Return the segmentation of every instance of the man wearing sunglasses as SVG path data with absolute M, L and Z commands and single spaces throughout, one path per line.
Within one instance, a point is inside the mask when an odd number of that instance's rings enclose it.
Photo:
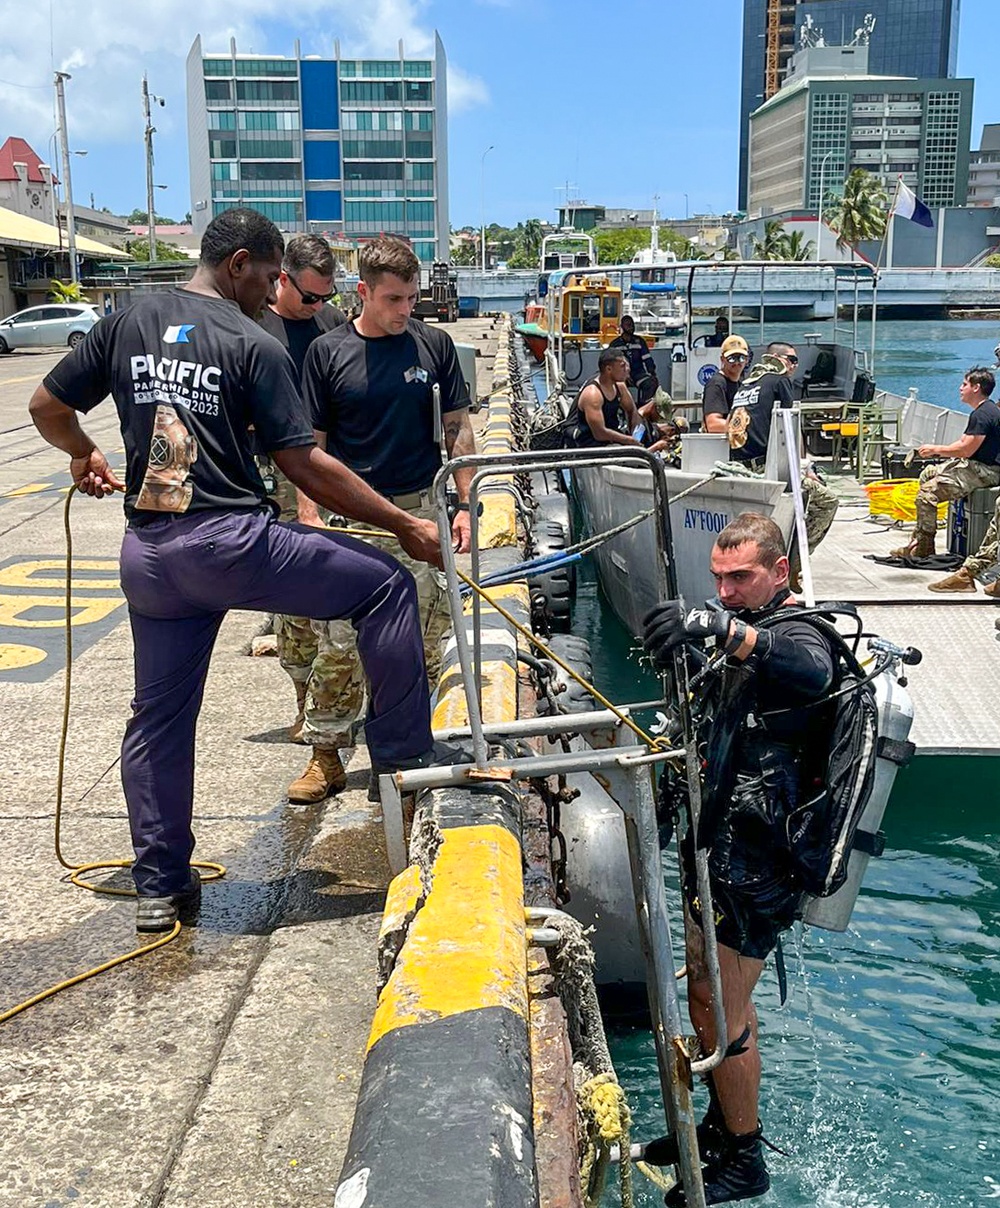
M 742 337 L 730 334 L 721 345 L 720 370 L 711 377 L 705 387 L 702 400 L 703 418 L 703 429 L 706 433 L 723 434 L 727 433 L 727 420 L 737 391 L 749 360 L 749 347 Z
M 769 344 L 760 361 L 752 366 L 735 395 L 727 424 L 732 459 L 760 472 L 764 467 L 774 405 L 790 406 L 795 399 L 791 377 L 797 371 L 799 360 L 794 346 L 786 342 L 777 341 Z M 808 549 L 811 554 L 829 530 L 839 505 L 836 494 L 822 482 L 810 467 L 805 470 L 802 479 Z M 792 554 L 792 590 L 799 590 L 799 563 L 797 555 Z
M 300 380 L 307 350 L 314 339 L 346 321 L 346 315 L 337 307 L 329 304 L 334 295 L 333 280 L 335 264 L 331 249 L 322 237 L 314 235 L 298 235 L 289 240 L 282 261 L 282 269 L 275 288 L 276 299 L 273 305 L 266 307 L 260 319 L 260 325 L 286 347 L 294 362 Z

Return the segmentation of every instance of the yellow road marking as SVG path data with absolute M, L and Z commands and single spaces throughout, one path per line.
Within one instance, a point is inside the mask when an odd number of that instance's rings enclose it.
M 14 644 L 0 643 L 0 672 L 23 668 L 39 663 L 47 657 L 46 652 L 36 647 Z
M 51 589 L 65 587 L 65 559 L 53 559 L 21 562 L 0 569 L 0 586 L 15 587 L 29 587 Z M 93 560 L 75 559 L 74 569 L 109 572 L 115 577 L 103 579 L 75 578 L 69 583 L 72 589 L 88 589 L 120 591 L 117 560 L 101 559 Z M 45 575 L 45 571 L 57 571 L 56 575 Z
M 383 1036 L 397 1029 L 491 1007 L 505 1007 L 526 1019 L 527 1009 L 525 928 L 520 846 L 503 826 L 486 825 L 445 829 L 433 869 L 432 887 L 423 906 L 416 914 L 387 985 L 380 996 L 368 1042 L 369 1051 Z
M 53 483 L 31 483 L 4 493 L 2 497 L 7 498 L 14 498 L 29 495 L 50 489 Z
M 65 601 L 61 596 L 0 595 L 0 626 L 9 626 L 19 628 L 61 628 L 65 623 Z M 124 598 L 114 597 L 105 599 L 93 598 L 72 598 L 70 604 L 72 611 L 71 623 L 75 626 L 95 622 L 103 619 L 124 603 Z M 23 614 L 39 606 L 57 611 L 59 615 L 47 620 L 23 620 Z

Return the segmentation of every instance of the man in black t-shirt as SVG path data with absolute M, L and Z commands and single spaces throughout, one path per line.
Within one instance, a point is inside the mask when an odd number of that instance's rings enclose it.
M 619 336 L 612 340 L 608 347 L 614 349 L 622 349 L 629 364 L 629 384 L 635 387 L 637 394 L 637 405 L 641 407 L 653 397 L 659 387 L 655 364 L 647 342 L 635 333 L 635 324 L 632 315 L 624 315 L 621 320 Z
M 946 446 L 924 445 L 917 450 L 921 457 L 945 457 L 945 462 L 927 467 L 921 472 L 916 500 L 916 525 L 908 544 L 891 552 L 894 557 L 927 557 L 935 554 L 937 507 L 940 503 L 964 498 L 979 487 L 992 487 L 1000 483 L 1000 410 L 990 397 L 995 385 L 995 377 L 991 370 L 979 367 L 968 370 L 959 389 L 961 402 L 972 410 L 965 432 L 960 439 Z
M 749 347 L 741 336 L 732 335 L 727 337 L 721 347 L 720 370 L 711 377 L 705 387 L 702 398 L 703 422 L 703 432 L 716 434 L 726 434 L 728 417 L 749 358 Z
M 440 429 L 447 458 L 476 452 L 469 414 L 470 399 L 452 339 L 437 325 L 427 325 L 410 317 L 419 288 L 419 261 L 404 241 L 384 236 L 365 244 L 360 256 L 358 293 L 362 300 L 362 313 L 353 321 L 320 337 L 308 349 L 303 376 L 303 390 L 318 443 L 361 477 L 374 490 L 414 516 L 430 520 L 438 515 L 430 489 L 442 461 L 442 449 L 435 433 Z M 316 748 L 351 745 L 354 726 L 363 704 L 364 692 L 349 627 L 335 621 L 326 626 L 319 657 L 322 675 L 311 681 L 303 734 Z M 428 566 L 402 558 L 416 580 L 428 675 L 436 683 L 441 658 L 441 641 L 451 624 L 443 576 Z M 465 469 L 454 476 L 459 503 L 452 524 L 452 541 L 457 552 L 467 552 L 471 543 L 468 490 L 474 472 Z
M 201 881 L 191 867 L 195 729 L 212 647 L 228 608 L 351 618 L 372 690 L 366 732 L 375 770 L 427 765 L 446 754 L 434 746 L 413 578 L 393 559 L 349 538 L 280 523 L 272 515 L 251 449 L 248 424 L 288 477 L 324 506 L 393 531 L 410 556 L 440 562 L 437 528 L 396 508 L 338 462 L 317 448 L 287 352 L 254 322 L 281 271 L 282 235 L 258 212 L 238 207 L 218 215 L 204 232 L 199 265 L 188 285 L 146 296 L 101 321 L 35 390 L 29 410 L 43 438 L 71 456 L 70 473 L 78 490 L 98 498 L 124 488 L 127 521 L 120 572 L 134 640 L 135 694 L 122 748 L 122 776 L 133 838 L 138 930 L 161 932 L 197 910 Z M 126 487 L 78 422 L 110 392 L 118 411 L 126 452 Z

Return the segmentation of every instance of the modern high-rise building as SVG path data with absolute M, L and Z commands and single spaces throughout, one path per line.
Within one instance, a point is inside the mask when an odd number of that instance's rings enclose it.
M 233 206 L 249 206 L 262 212 L 286 232 L 326 233 L 363 241 L 386 232 L 407 238 L 421 262 L 449 258 L 446 61 L 442 40 L 435 34 L 435 55 L 429 59 L 406 59 L 401 41 L 397 58 L 373 60 L 343 59 L 337 42 L 333 59 L 302 55 L 297 42 L 294 57 L 271 57 L 239 53 L 234 38 L 227 53 L 203 53 L 200 36 L 195 39 L 187 58 L 187 96 L 192 214 L 195 231 L 199 235 L 215 215 Z
M 827 46 L 848 45 L 866 26 L 866 18 L 875 18 L 868 40 L 870 51 L 869 70 L 872 74 L 939 79 L 954 76 L 956 70 L 960 0 L 744 0 L 740 130 L 739 207 L 746 210 L 748 189 L 749 115 L 778 91 L 792 55 L 798 47 L 804 24 L 820 31 Z
M 831 191 L 838 191 L 849 172 L 860 167 L 878 178 L 891 197 L 900 178 L 931 208 L 966 204 L 974 81 L 970 79 L 920 79 L 870 74 L 868 67 L 868 46 L 813 48 L 796 53 L 782 88 L 751 115 L 748 207 L 751 213 L 763 215 L 804 209 L 815 213 Z
M 972 151 L 970 158 L 968 181 L 968 206 L 996 206 L 1000 195 L 1000 124 L 984 124 L 979 150 Z

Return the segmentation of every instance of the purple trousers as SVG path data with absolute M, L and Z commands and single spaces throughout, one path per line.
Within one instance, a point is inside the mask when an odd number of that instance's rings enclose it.
M 366 735 L 372 759 L 386 765 L 426 753 L 432 746 L 429 700 L 416 593 L 412 576 L 392 558 L 365 543 L 311 527 L 277 522 L 265 511 L 221 510 L 158 518 L 127 528 L 121 554 L 121 581 L 127 599 L 134 642 L 135 696 L 122 747 L 122 777 L 135 853 L 134 880 L 140 896 L 165 896 L 187 886 L 194 841 L 192 830 L 195 731 L 213 644 L 226 611 L 235 608 L 309 616 L 319 619 L 347 618 L 356 628 L 358 651 L 370 685 Z

